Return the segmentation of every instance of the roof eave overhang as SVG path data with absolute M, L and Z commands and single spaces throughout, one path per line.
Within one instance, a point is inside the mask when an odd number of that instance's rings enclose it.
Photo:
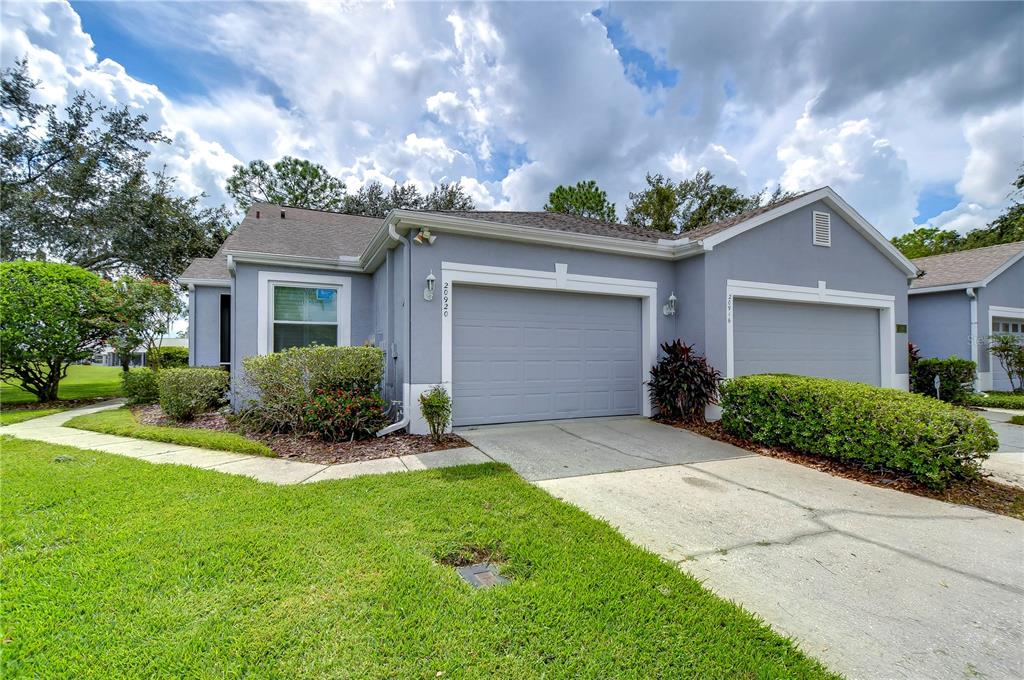
M 283 266 L 294 266 L 306 268 L 360 272 L 364 271 L 360 264 L 360 257 L 354 256 L 341 256 L 334 258 L 323 258 L 310 256 L 277 254 L 248 251 L 227 250 L 225 253 L 232 263 L 259 264 L 269 264 Z
M 224 287 L 230 287 L 230 279 L 216 279 L 187 277 L 179 277 L 178 281 L 181 285 L 190 286 Z

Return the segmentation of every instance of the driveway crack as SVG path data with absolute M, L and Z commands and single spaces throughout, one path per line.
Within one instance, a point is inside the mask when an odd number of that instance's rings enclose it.
M 572 432 L 559 425 L 554 425 L 555 428 L 571 436 L 591 444 L 599 446 L 616 452 L 626 456 L 643 460 L 661 465 L 666 465 L 663 461 L 627 452 L 604 443 L 592 440 Z

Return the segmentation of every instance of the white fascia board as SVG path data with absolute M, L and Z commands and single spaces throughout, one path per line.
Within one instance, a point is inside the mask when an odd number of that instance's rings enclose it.
M 908 290 L 908 294 L 911 295 L 966 290 L 972 288 L 982 288 L 986 286 L 984 282 L 979 281 L 977 282 L 970 282 L 920 288 L 912 288 Z
M 823 187 L 794 200 L 730 227 L 718 233 L 709 236 L 701 241 L 706 250 L 710 250 L 719 244 L 754 228 L 819 201 L 824 202 L 877 247 L 887 258 L 907 273 L 908 277 L 918 275 L 918 268 L 908 259 L 865 219 L 858 213 L 830 187 Z
M 324 258 L 243 251 L 226 251 L 227 255 L 235 262 L 254 264 L 262 264 L 284 266 L 357 272 L 363 272 L 359 262 L 360 258 L 355 256 L 340 256 L 336 258 Z
M 393 210 L 388 219 L 396 229 L 408 231 L 417 227 L 426 227 L 435 231 L 489 238 L 541 244 L 574 249 L 587 250 L 658 259 L 671 260 L 700 253 L 699 245 L 687 241 L 680 244 L 673 241 L 635 241 L 614 237 L 558 231 L 534 227 L 498 223 L 471 218 L 422 213 L 404 210 Z
M 992 273 L 982 281 L 981 285 L 984 286 L 988 284 L 1005 271 L 1023 258 L 1024 258 L 1024 248 L 1019 253 L 1009 259 Z
M 192 287 L 196 286 L 219 287 L 230 287 L 230 280 L 224 279 L 212 279 L 190 278 L 179 278 L 178 281 L 180 284 Z

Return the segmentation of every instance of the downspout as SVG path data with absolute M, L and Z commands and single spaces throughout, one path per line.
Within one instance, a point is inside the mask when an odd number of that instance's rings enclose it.
M 406 303 L 405 346 L 403 352 L 402 417 L 399 421 L 380 430 L 375 435 L 380 437 L 407 428 L 410 422 L 410 388 L 411 320 L 411 248 L 407 238 L 399 235 L 393 224 L 389 224 L 388 231 L 391 238 L 401 243 L 405 252 L 406 266 L 406 279 L 404 283 L 406 290 Z
M 978 305 L 976 288 L 967 288 L 965 291 L 970 300 L 970 325 L 971 359 L 975 364 L 976 367 L 973 387 L 975 392 L 979 391 L 979 373 L 980 369 L 978 345 Z

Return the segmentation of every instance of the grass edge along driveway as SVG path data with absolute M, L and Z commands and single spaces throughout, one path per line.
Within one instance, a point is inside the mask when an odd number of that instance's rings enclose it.
M 629 543 L 610 526 L 526 483 L 505 466 L 492 464 L 283 487 L 182 466 L 152 464 L 102 453 L 4 438 L 0 458 L 5 500 L 2 506 L 3 676 L 82 677 L 100 668 L 115 676 L 219 677 L 252 674 L 292 677 L 482 677 L 835 677 L 751 615 L 710 593 L 678 568 Z M 476 592 L 437 559 L 466 545 L 485 546 L 503 556 L 511 585 Z

